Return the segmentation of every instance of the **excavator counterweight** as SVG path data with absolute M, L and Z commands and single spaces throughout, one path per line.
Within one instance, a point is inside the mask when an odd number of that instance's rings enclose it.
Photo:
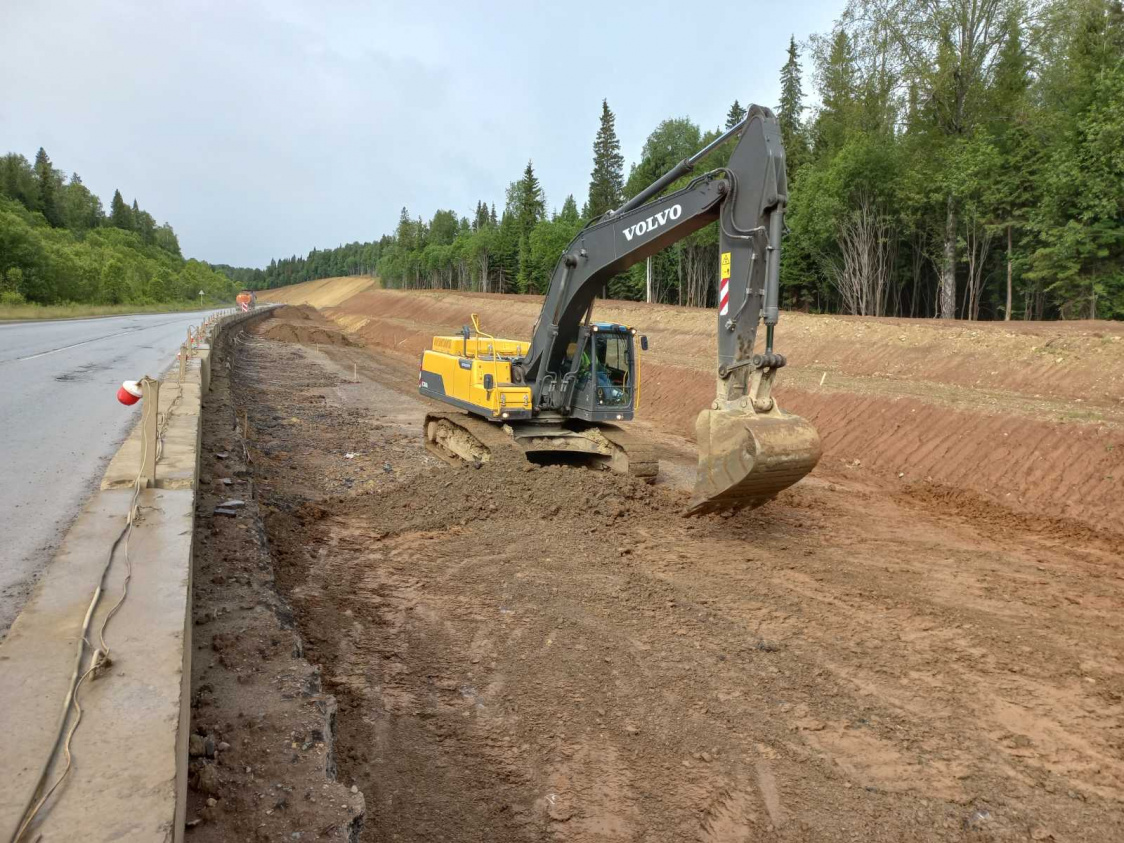
M 699 473 L 688 513 L 694 514 L 759 506 L 812 471 L 821 454 L 820 438 L 809 421 L 781 411 L 770 393 L 777 374 L 787 360 L 772 347 L 779 314 L 780 251 L 787 194 L 784 152 L 776 117 L 769 109 L 751 105 L 745 119 L 621 206 L 588 224 L 569 245 L 558 262 L 530 343 L 498 339 L 482 332 L 476 315 L 459 336 L 438 337 L 422 357 L 418 391 L 468 412 L 432 415 L 426 425 L 427 446 L 449 458 L 483 463 L 502 441 L 525 453 L 562 452 L 623 472 L 653 479 L 657 465 L 651 448 L 638 442 L 618 425 L 632 420 L 639 391 L 639 356 L 647 341 L 629 326 L 591 321 L 594 300 L 612 277 L 714 221 L 719 228 L 718 354 L 716 399 L 698 418 Z M 694 178 L 683 188 L 660 195 L 721 145 L 738 138 L 727 164 Z M 766 324 L 763 348 L 757 351 L 758 325 Z

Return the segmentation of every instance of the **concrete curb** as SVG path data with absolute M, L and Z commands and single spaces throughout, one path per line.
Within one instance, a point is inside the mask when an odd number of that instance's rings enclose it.
M 113 661 L 98 679 L 85 681 L 81 689 L 82 722 L 72 741 L 73 766 L 67 779 L 46 804 L 24 839 L 45 841 L 182 840 L 184 830 L 190 713 L 191 603 L 193 535 L 201 430 L 201 399 L 209 386 L 210 348 L 204 345 L 190 362 L 182 385 L 172 370 L 160 391 L 160 412 L 169 414 L 155 486 L 139 493 L 140 517 L 128 539 L 128 559 L 132 572 L 127 598 L 104 634 Z M 85 612 L 116 538 L 124 527 L 140 462 L 139 421 L 106 470 L 100 490 L 90 497 L 35 591 L 0 646 L 0 727 L 6 743 L 0 759 L 0 841 L 11 840 L 55 741 L 75 664 Z M 101 646 L 97 633 L 122 594 L 127 568 L 123 545 L 118 551 L 92 626 L 92 647 Z M 216 323 L 211 338 L 268 312 L 269 307 L 228 316 Z M 52 783 L 64 767 L 57 760 L 49 779 Z

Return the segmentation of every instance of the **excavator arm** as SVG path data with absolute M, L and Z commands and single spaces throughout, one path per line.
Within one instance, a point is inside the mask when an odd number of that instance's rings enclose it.
M 719 223 L 718 359 L 716 399 L 698 418 L 699 468 L 692 512 L 758 506 L 811 471 L 822 453 L 817 432 L 807 421 L 780 411 L 771 395 L 773 380 L 786 359 L 773 351 L 774 326 L 778 323 L 780 255 L 787 190 L 784 152 L 776 117 L 767 107 L 751 106 L 744 120 L 691 157 L 684 160 L 626 204 L 587 226 L 566 249 L 555 269 L 527 354 L 513 364 L 513 380 L 530 386 L 536 412 L 565 412 L 566 405 L 564 354 L 610 278 L 717 219 Z M 688 173 L 715 148 L 736 137 L 737 143 L 726 166 L 698 176 L 685 187 L 660 198 L 659 193 Z M 763 352 L 754 353 L 760 322 L 767 327 Z
M 718 372 L 728 384 L 726 398 L 741 398 L 748 388 L 757 330 L 762 317 L 770 330 L 778 321 L 780 242 L 787 191 L 783 151 L 775 118 L 770 110 L 753 105 L 744 120 L 691 158 L 686 159 L 630 202 L 586 227 L 571 243 L 556 266 L 532 340 L 530 351 L 516 367 L 519 378 L 532 386 L 536 408 L 549 409 L 558 405 L 552 399 L 567 344 L 573 341 L 594 300 L 612 277 L 712 222 L 720 220 L 721 283 L 719 291 Z M 693 168 L 705 155 L 735 136 L 739 141 L 726 167 L 703 174 L 682 189 L 654 200 L 646 201 Z M 773 357 L 774 369 L 783 364 L 783 358 Z
M 607 281 L 629 267 L 703 227 L 717 218 L 727 183 L 713 174 L 706 174 L 681 190 L 632 210 L 619 212 L 588 226 L 575 239 L 557 264 L 533 336 L 530 350 L 519 367 L 526 382 L 532 384 L 536 407 L 548 409 L 557 405 L 551 399 L 566 347 L 574 339 L 596 296 L 603 291 Z

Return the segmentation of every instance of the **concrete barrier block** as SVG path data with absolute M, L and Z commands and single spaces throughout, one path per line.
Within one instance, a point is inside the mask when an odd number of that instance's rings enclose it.
M 128 596 L 105 632 L 113 663 L 100 678 L 85 683 L 80 692 L 84 719 L 73 741 L 74 767 L 65 786 L 48 805 L 44 827 L 54 840 L 174 840 L 186 795 L 186 752 L 189 700 L 190 610 L 194 491 L 149 489 L 139 495 L 143 516 L 129 538 L 128 551 L 133 573 Z M 15 622 L 0 652 L 0 706 L 5 726 L 4 785 L 0 790 L 0 833 L 9 839 L 32 792 L 57 732 L 78 649 L 81 624 L 112 545 L 124 525 L 132 494 L 129 489 L 96 492 L 72 528 L 34 595 Z M 121 546 L 93 622 L 94 642 L 105 616 L 120 597 L 127 564 Z
M 211 372 L 210 368 L 211 346 L 207 344 L 201 344 L 198 349 L 197 354 L 200 364 L 200 381 L 202 394 L 206 394 L 210 389 Z
M 197 451 L 201 429 L 200 416 L 201 384 L 196 380 L 189 379 L 182 384 L 170 379 L 162 384 L 160 394 L 160 413 L 170 413 L 164 433 L 161 455 L 157 468 L 157 488 L 194 488 L 196 479 Z M 103 477 L 101 489 L 125 488 L 132 485 L 140 468 L 143 441 L 138 423 L 111 461 Z

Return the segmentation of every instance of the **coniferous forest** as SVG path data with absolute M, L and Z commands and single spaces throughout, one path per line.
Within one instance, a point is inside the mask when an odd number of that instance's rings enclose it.
M 37 304 L 155 305 L 199 300 L 200 290 L 210 302 L 231 301 L 236 293 L 233 280 L 201 261 L 183 259 L 176 234 L 168 224 L 160 224 L 134 200 L 130 206 L 116 190 L 107 215 L 99 198 L 86 187 L 77 173 L 68 176 L 54 166 L 45 150 L 40 148 L 33 162 L 14 152 L 0 157 L 0 305 Z
M 834 30 L 791 45 L 780 70 L 781 95 L 776 107 L 786 148 L 790 193 L 782 277 L 786 307 L 808 311 L 973 319 L 1123 318 L 1124 314 L 1124 11 L 1119 0 L 937 0 L 851 0 Z M 377 273 L 388 287 L 542 293 L 562 250 L 585 223 L 619 204 L 721 132 L 723 125 L 700 125 L 686 117 L 669 117 L 653 129 L 638 161 L 625 168 L 612 109 L 603 101 L 587 190 L 548 202 L 530 162 L 501 197 L 485 197 L 468 213 L 440 209 L 427 221 L 403 208 L 397 228 L 379 239 L 271 262 L 266 270 L 229 270 L 238 282 L 268 288 L 336 274 Z M 700 306 L 713 304 L 718 261 L 716 233 L 711 225 L 652 259 L 654 300 Z M 610 282 L 609 296 L 641 300 L 646 296 L 646 266 L 640 265 Z M 724 122 L 730 127 L 745 113 L 735 100 Z M 726 147 L 695 170 L 723 165 Z

